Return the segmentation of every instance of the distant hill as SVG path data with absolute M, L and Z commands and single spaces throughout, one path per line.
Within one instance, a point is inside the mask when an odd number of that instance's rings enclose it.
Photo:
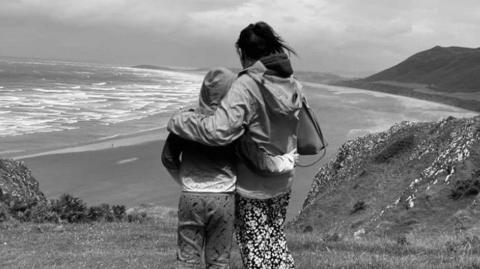
M 340 81 L 347 79 L 346 78 L 334 74 L 322 72 L 308 71 L 296 71 L 295 73 L 295 77 L 299 79 L 301 81 L 309 82 L 322 83 L 334 83 Z
M 296 71 L 295 76 L 301 81 L 321 83 L 333 83 L 345 80 L 346 78 L 334 74 L 322 72 L 308 71 Z M 196 72 L 207 72 L 210 68 L 202 67 L 197 68 L 191 67 L 173 67 L 150 65 L 136 65 L 131 68 L 147 69 L 158 70 L 179 71 Z M 228 68 L 236 73 L 240 72 L 242 68 Z
M 315 178 L 300 214 L 292 226 L 304 231 L 314 231 L 327 234 L 338 233 L 347 236 L 367 234 L 396 236 L 405 235 L 449 233 L 457 231 L 471 231 L 480 228 L 480 116 L 468 119 L 449 118 L 438 122 L 424 123 L 403 122 L 382 133 L 368 135 L 346 142 L 339 150 L 336 157 L 332 161 L 321 168 Z
M 206 69 L 204 68 L 186 67 L 172 67 L 166 66 L 148 65 L 135 65 L 137 66 L 132 66 L 132 68 L 145 69 L 159 70 L 176 71 L 203 71 Z
M 404 61 L 390 68 L 363 79 L 354 79 L 329 82 L 329 84 L 377 91 L 406 96 L 450 105 L 474 111 L 480 112 L 480 48 L 444 47 L 436 46 L 435 48 L 420 52 L 408 58 Z
M 404 61 L 390 68 L 366 78 L 365 80 L 370 82 L 381 81 L 394 81 L 398 82 L 426 84 L 428 88 L 451 92 L 458 91 L 480 91 L 480 48 L 446 47 L 435 46 L 434 48 L 415 54 Z

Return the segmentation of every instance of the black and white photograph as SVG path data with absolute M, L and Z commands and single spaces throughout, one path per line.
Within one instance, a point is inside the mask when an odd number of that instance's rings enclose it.
M 469 269 L 480 268 L 480 2 L 476 0 L 414 0 L 394 1 L 370 0 L 270 0 L 0 0 L 0 269 L 118 268 L 207 269 L 355 269 L 396 268 Z

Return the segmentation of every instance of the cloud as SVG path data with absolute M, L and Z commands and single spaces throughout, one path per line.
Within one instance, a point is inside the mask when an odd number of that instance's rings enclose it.
M 130 61 L 135 58 L 147 59 L 157 45 L 168 52 L 158 54 L 156 60 L 177 61 L 181 64 L 199 65 L 204 60 L 204 65 L 217 64 L 226 60 L 228 64 L 236 62 L 233 45 L 241 29 L 250 23 L 262 20 L 272 25 L 302 57 L 294 61 L 302 68 L 329 71 L 343 71 L 379 70 L 392 65 L 414 53 L 438 45 L 448 46 L 453 45 L 479 47 L 480 36 L 476 34 L 480 31 L 480 3 L 476 0 L 451 1 L 447 0 L 416 0 L 393 1 L 369 0 L 300 0 L 296 1 L 276 0 L 265 1 L 259 0 L 188 0 L 184 1 L 166 0 L 143 0 L 139 1 L 123 0 L 20 0 L 14 1 L 0 0 L 0 29 L 9 34 L 10 47 L 0 44 L 0 53 L 10 54 L 13 42 L 22 42 L 26 52 L 30 43 L 35 44 L 34 40 L 23 35 L 40 33 L 59 39 L 74 40 L 76 48 L 98 39 L 107 42 L 113 51 L 121 52 L 128 45 L 118 44 L 121 40 L 131 46 L 147 49 L 130 52 L 128 59 L 119 53 L 118 58 Z M 38 46 L 57 46 L 46 41 Z M 100 53 L 91 52 L 92 57 L 104 57 Z M 108 59 L 115 58 L 112 52 L 107 52 Z M 35 52 L 42 53 L 41 47 Z

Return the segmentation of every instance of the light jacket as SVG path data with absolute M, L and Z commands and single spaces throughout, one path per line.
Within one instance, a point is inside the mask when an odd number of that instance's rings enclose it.
M 162 162 L 172 176 L 182 187 L 182 191 L 192 192 L 215 193 L 233 192 L 235 190 L 236 176 L 235 157 L 233 145 L 218 147 L 209 146 L 185 139 L 171 133 L 167 138 L 162 153 Z M 199 99 L 199 106 L 195 111 L 204 115 L 212 114 L 228 91 L 236 78 L 235 74 L 225 68 L 214 68 L 207 73 L 201 87 Z
M 204 145 L 196 142 L 184 139 L 174 134 L 169 134 L 163 148 L 162 155 L 162 162 L 170 174 L 182 187 L 182 191 L 191 192 L 214 193 L 226 193 L 235 191 L 236 173 L 234 148 L 231 146 L 213 147 Z
M 245 133 L 245 139 L 250 139 L 267 152 L 273 155 L 280 155 L 290 152 L 296 148 L 296 133 L 301 105 L 302 92 L 300 83 L 293 77 L 289 60 L 285 54 L 278 54 L 264 58 L 242 71 L 216 110 L 213 115 L 206 116 L 192 112 L 184 112 L 173 115 L 169 122 L 167 127 L 169 131 L 187 139 L 193 140 L 207 145 L 220 146 L 230 144 Z M 294 171 L 280 175 L 268 176 L 257 174 L 240 161 L 237 165 L 237 192 L 244 197 L 258 199 L 264 199 L 271 198 L 289 191 L 291 187 Z

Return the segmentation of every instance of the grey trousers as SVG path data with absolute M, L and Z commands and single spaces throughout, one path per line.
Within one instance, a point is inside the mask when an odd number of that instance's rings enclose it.
M 235 197 L 233 193 L 203 193 L 183 192 L 180 197 L 178 216 L 178 237 L 177 268 L 199 268 L 201 260 L 205 259 L 206 268 L 229 268 L 230 252 L 231 250 L 234 225 Z

